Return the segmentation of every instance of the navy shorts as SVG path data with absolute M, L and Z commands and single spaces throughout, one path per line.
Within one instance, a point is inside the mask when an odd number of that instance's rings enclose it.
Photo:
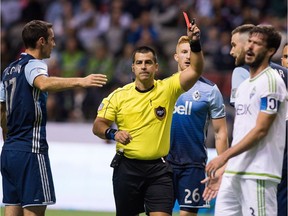
M 6 150 L 2 150 L 1 157 L 1 170 L 3 185 L 3 203 L 6 205 L 18 205 L 23 207 L 34 206 L 48 205 L 56 203 L 53 181 L 48 154 L 37 154 L 29 152 L 16 151 Z
M 177 167 L 177 168 L 173 166 L 173 177 L 175 196 L 175 200 L 177 199 L 178 202 L 180 207 L 180 210 L 182 210 L 190 212 L 197 213 L 199 208 L 208 208 L 210 207 L 209 202 L 204 201 L 202 197 L 205 188 L 205 184 L 201 184 L 203 183 L 199 182 L 205 178 L 205 172 L 204 168 L 197 168 L 193 167 L 187 168 L 181 168 Z
M 172 215 L 173 205 L 173 192 L 172 169 L 168 162 L 165 162 L 161 159 L 149 161 L 137 160 L 130 159 L 123 157 L 119 165 L 114 169 L 113 176 L 113 183 L 114 195 L 116 206 L 116 216 L 134 216 L 145 211 L 148 215 L 150 212 L 165 212 Z

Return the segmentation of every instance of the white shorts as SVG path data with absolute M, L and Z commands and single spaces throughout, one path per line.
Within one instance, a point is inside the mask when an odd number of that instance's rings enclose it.
M 223 175 L 222 181 L 216 200 L 215 212 L 215 216 L 269 216 L 277 216 L 277 200 L 276 196 L 277 192 L 277 183 L 272 181 L 267 180 L 251 179 L 244 179 L 237 176 L 229 176 Z

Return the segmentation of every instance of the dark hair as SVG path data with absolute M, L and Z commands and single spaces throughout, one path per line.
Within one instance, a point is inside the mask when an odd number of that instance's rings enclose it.
M 151 52 L 153 55 L 153 59 L 156 64 L 157 62 L 157 56 L 155 50 L 150 47 L 146 46 L 143 46 L 136 48 L 133 53 L 132 56 L 132 61 L 134 64 L 135 58 L 136 53 L 147 53 Z
M 281 35 L 272 25 L 257 25 L 250 31 L 250 35 L 255 34 L 262 34 L 264 37 L 265 43 L 266 41 L 266 46 L 268 49 L 273 48 L 275 49 L 274 55 L 278 49 L 281 43 L 282 36 Z
M 237 27 L 230 33 L 233 35 L 237 33 L 248 33 L 256 26 L 253 24 L 244 24 L 242 25 Z
M 44 21 L 38 20 L 32 20 L 25 25 L 22 32 L 22 39 L 24 43 L 25 48 L 34 48 L 36 47 L 36 43 L 42 36 L 47 42 L 49 35 L 48 29 L 52 28 L 53 25 L 50 23 Z

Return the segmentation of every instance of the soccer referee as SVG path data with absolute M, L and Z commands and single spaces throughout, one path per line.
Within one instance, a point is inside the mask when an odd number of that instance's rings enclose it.
M 173 203 L 174 205 L 173 194 L 172 169 L 165 159 L 168 153 L 170 144 L 170 131 L 172 115 L 175 103 L 177 99 L 183 92 L 188 90 L 193 86 L 200 76 L 204 65 L 200 42 L 200 31 L 194 22 L 187 27 L 187 34 L 190 40 L 190 46 L 191 50 L 189 65 L 184 71 L 176 73 L 170 77 L 163 80 L 155 80 L 154 77 L 158 70 L 158 64 L 156 54 L 152 48 L 145 46 L 140 47 L 135 50 L 132 57 L 132 70 L 136 78 L 134 82 L 117 89 L 104 99 L 98 109 L 98 114 L 95 120 L 93 128 L 93 133 L 101 138 L 115 140 L 117 143 L 116 147 L 117 153 L 111 164 L 114 168 L 113 177 L 113 187 L 117 216 L 134 216 L 144 211 L 151 216 L 165 216 L 172 215 Z M 114 122 L 117 126 L 117 130 L 110 127 Z

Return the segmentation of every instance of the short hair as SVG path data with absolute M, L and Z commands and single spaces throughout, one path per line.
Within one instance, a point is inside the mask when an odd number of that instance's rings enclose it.
M 36 48 L 36 43 L 42 36 L 47 42 L 49 35 L 48 29 L 52 28 L 53 25 L 50 23 L 44 21 L 38 20 L 32 20 L 25 25 L 22 31 L 22 38 L 25 48 Z
M 248 33 L 256 26 L 253 24 L 245 24 L 241 25 L 235 28 L 231 33 L 233 35 L 237 33 L 241 33 L 240 34 L 244 33 Z
M 158 62 L 156 53 L 154 49 L 150 47 L 146 46 L 142 46 L 137 48 L 136 48 L 133 53 L 132 56 L 132 60 L 133 64 L 135 61 L 135 57 L 136 53 L 147 53 L 151 52 L 153 55 L 153 60 L 156 64 Z
M 177 54 L 177 49 L 179 46 L 181 44 L 185 43 L 189 43 L 190 41 L 189 37 L 187 36 L 181 36 L 178 41 L 176 47 L 176 52 Z
M 257 34 L 261 34 L 263 35 L 266 42 L 266 46 L 268 49 L 273 48 L 275 49 L 275 53 L 277 51 L 280 46 L 282 37 L 280 33 L 271 25 L 257 25 L 250 31 L 250 35 Z

